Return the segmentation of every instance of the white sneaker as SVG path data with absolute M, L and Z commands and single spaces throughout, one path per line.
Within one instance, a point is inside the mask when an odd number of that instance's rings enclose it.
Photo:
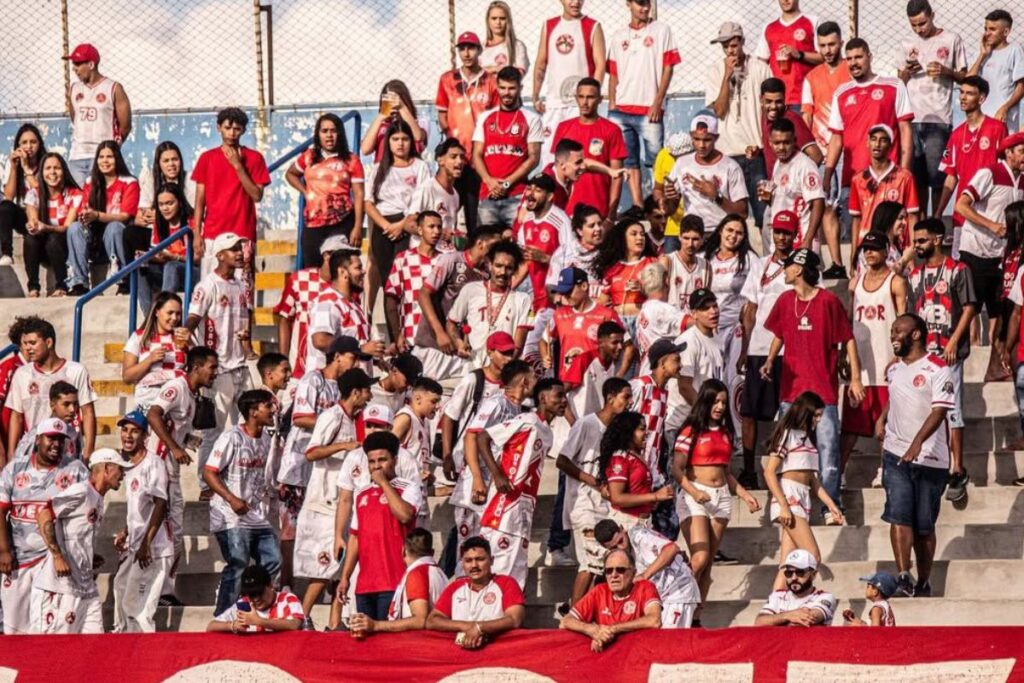
M 0 256 L 0 267 L 5 266 L 12 266 L 14 263 L 13 257 L 8 255 Z
M 826 512 L 824 515 L 824 522 L 825 526 L 841 526 L 843 525 L 841 521 L 833 516 L 831 512 Z
M 882 471 L 882 467 L 879 467 L 876 472 L 875 476 L 871 483 L 871 488 L 880 488 L 883 486 L 882 479 L 883 476 Z
M 562 549 L 556 549 L 558 550 L 549 551 L 546 560 L 546 566 L 552 567 L 569 566 L 576 566 L 578 563 Z

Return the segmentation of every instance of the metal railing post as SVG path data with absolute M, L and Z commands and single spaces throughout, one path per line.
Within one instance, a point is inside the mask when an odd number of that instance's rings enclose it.
M 855 38 L 859 36 L 859 0 L 848 0 L 848 9 L 849 31 L 850 35 Z
M 185 324 L 188 316 L 193 286 L 194 251 L 193 242 L 194 237 L 192 232 L 188 232 L 185 237 L 186 256 L 185 259 L 186 266 L 184 280 L 185 296 L 183 302 L 183 309 L 182 324 Z
M 296 271 L 301 270 L 304 266 L 304 261 L 302 243 L 303 233 L 305 229 L 305 218 L 304 214 L 306 202 L 304 194 L 300 195 L 298 209 L 299 212 L 297 224 L 296 257 Z
M 139 275 L 138 270 L 133 270 L 129 276 L 129 302 L 130 306 L 129 313 L 129 328 L 128 332 L 130 336 L 137 328 L 138 293 L 139 285 Z M 148 311 L 145 313 L 148 315 Z

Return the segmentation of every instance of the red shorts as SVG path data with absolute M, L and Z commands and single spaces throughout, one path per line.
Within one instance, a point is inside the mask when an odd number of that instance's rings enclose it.
M 865 388 L 865 398 L 855 408 L 850 405 L 848 387 L 843 393 L 843 407 L 841 426 L 841 432 L 870 437 L 874 436 L 876 422 L 888 405 L 889 392 L 887 386 L 871 386 Z

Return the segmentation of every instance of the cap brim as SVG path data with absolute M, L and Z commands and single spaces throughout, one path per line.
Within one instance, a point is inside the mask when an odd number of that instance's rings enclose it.
M 389 428 L 394 424 L 384 420 L 374 419 L 365 419 L 364 422 L 367 425 L 374 425 Z
M 505 353 L 511 352 L 515 350 L 515 345 L 511 346 L 492 347 L 487 350 L 491 351 L 495 351 Z
M 40 432 L 39 435 L 50 437 L 68 438 L 69 435 L 66 433 L 58 432 L 54 432 Z

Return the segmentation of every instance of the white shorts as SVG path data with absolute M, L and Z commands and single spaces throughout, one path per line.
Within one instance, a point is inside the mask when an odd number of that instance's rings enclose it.
M 486 528 L 481 531 L 481 536 L 490 542 L 492 558 L 492 573 L 511 576 L 519 585 L 521 589 L 525 586 L 528 570 L 529 539 L 508 534 L 490 528 Z
M 32 632 L 38 634 L 103 634 L 102 606 L 99 597 L 80 598 L 71 594 L 57 593 L 33 587 L 31 594 L 31 606 Z
M 457 554 L 463 542 L 472 537 L 481 535 L 480 522 L 479 516 L 477 512 L 463 507 L 453 506 L 454 521 L 456 526 L 458 543 Z M 460 577 L 464 575 L 461 561 L 457 560 L 455 570 L 454 577 Z
M 572 528 L 573 539 L 576 551 L 576 558 L 579 563 L 579 573 L 586 571 L 597 576 L 603 575 L 603 565 L 604 559 L 608 552 L 594 537 L 594 529 L 595 525 L 592 521 L 588 524 L 578 524 L 574 521 Z
M 692 517 L 706 517 L 716 519 L 731 520 L 732 498 L 727 484 L 720 487 L 706 486 L 696 482 L 691 482 L 695 488 L 708 494 L 710 498 L 706 503 L 698 503 L 692 496 L 680 489 L 676 496 L 676 508 L 679 521 Z
M 651 528 L 652 522 L 650 514 L 642 517 L 630 514 L 626 512 L 612 508 L 608 517 L 614 521 L 622 527 L 624 531 L 628 531 L 634 527 L 639 526 L 647 528 Z
M 172 457 L 168 454 L 169 466 L 168 505 L 167 518 L 164 523 L 174 550 L 174 556 L 170 567 L 164 576 L 160 594 L 165 595 L 174 595 L 176 574 L 179 563 L 184 554 L 183 530 L 184 502 L 180 476 L 180 467 Z
M 341 566 L 334 554 L 334 527 L 335 519 L 333 515 L 325 514 L 304 508 L 299 514 L 296 529 L 293 560 L 293 576 L 313 579 L 333 581 L 339 578 Z
M 699 605 L 698 603 L 667 603 L 662 605 L 662 628 L 690 628 L 691 626 L 694 614 Z
M 29 567 L 24 567 L 16 569 L 9 575 L 0 576 L 0 603 L 3 607 L 4 618 L 3 625 L 3 631 L 5 635 L 26 635 L 33 632 L 32 612 L 31 607 L 33 581 L 45 562 L 40 561 Z
M 461 377 L 465 374 L 465 360 L 458 356 L 448 355 L 435 348 L 416 347 L 412 349 L 413 355 L 419 359 L 423 366 L 422 376 L 431 378 L 440 381 L 447 379 Z
M 144 569 L 134 560 L 134 553 L 130 553 L 120 566 L 114 580 L 114 631 L 131 633 L 152 632 L 156 631 L 155 615 L 165 578 L 169 574 L 173 561 L 173 556 L 154 558 L 148 567 Z
M 809 520 L 812 508 L 810 487 L 790 479 L 780 478 L 781 487 L 791 511 L 794 516 Z M 778 521 L 780 510 L 779 502 L 773 500 L 770 506 L 770 520 L 774 522 Z

